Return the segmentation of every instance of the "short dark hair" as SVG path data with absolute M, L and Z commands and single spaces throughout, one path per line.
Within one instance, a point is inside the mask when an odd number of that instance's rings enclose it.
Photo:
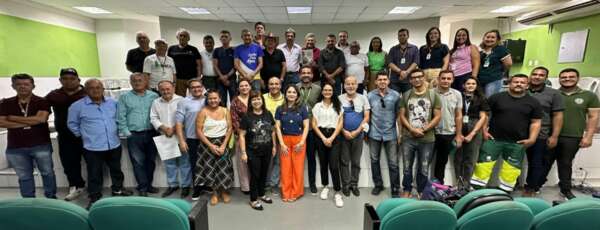
M 232 34 L 227 30 L 221 30 L 220 33 L 223 34 L 230 34 L 228 35 Z
M 441 74 L 451 74 L 454 78 L 454 72 L 451 70 L 443 70 L 439 73 L 438 77 L 441 76 L 443 75 Z
M 408 34 L 406 35 L 411 35 L 409 34 L 409 30 L 405 28 L 402 28 L 398 30 L 398 33 L 405 32 Z
M 312 69 L 313 68 L 309 65 L 304 65 L 300 67 L 300 73 L 303 69 L 308 68 L 310 71 L 311 69 L 311 74 L 313 72 Z
M 524 74 L 514 74 L 516 75 L 512 75 L 509 79 L 509 82 L 513 82 L 511 81 L 515 78 L 527 78 L 525 79 L 529 80 L 529 76 L 528 76 Z
M 580 74 L 578 70 L 574 68 L 568 68 L 561 70 L 559 74 L 559 76 L 563 74 L 564 73 L 568 72 L 572 72 L 576 73 L 576 75 L 579 79 Z
M 327 37 L 332 38 L 334 38 L 335 40 L 336 36 L 337 35 L 332 34 L 328 34 Z
M 261 108 L 263 112 L 267 111 L 266 106 L 265 100 L 261 92 L 259 91 L 250 91 L 249 97 L 248 100 L 248 112 L 253 112 L 252 105 L 251 107 L 251 102 L 253 98 L 259 98 L 261 99 L 263 103 L 261 107 Z
M 424 71 L 420 69 L 416 69 L 414 70 L 411 72 L 410 72 L 409 76 L 411 76 L 416 73 L 422 73 L 420 74 L 425 75 Z
M 258 25 L 262 25 L 264 29 L 265 28 L 266 30 L 266 26 L 263 22 L 260 21 L 256 22 L 254 25 L 255 30 Z
M 11 80 L 12 84 L 16 84 L 14 83 L 18 80 L 30 80 L 31 83 L 34 84 L 34 80 L 32 76 L 26 73 L 20 73 L 12 75 Z
M 545 71 L 547 77 L 549 75 L 549 71 L 546 67 L 542 66 L 538 66 L 534 68 L 531 72 L 532 73 L 537 70 L 541 70 Z
M 212 35 L 205 35 L 203 38 L 203 40 L 213 40 L 214 42 L 214 39 Z
M 377 72 L 376 76 L 376 80 L 379 76 L 385 76 L 389 78 L 388 72 L 384 69 L 385 70 L 382 70 L 378 72 Z
M 200 83 L 203 87 L 203 84 L 201 80 L 197 79 L 191 79 L 187 81 L 188 88 L 192 87 L 191 86 L 191 83 L 196 82 Z

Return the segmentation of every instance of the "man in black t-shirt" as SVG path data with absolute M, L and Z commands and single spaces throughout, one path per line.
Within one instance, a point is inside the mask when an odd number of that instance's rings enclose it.
M 500 189 L 507 191 L 512 191 L 521 172 L 521 168 L 526 149 L 535 143 L 541 127 L 542 108 L 539 102 L 527 93 L 528 79 L 528 75 L 518 74 L 510 78 L 509 88 L 508 92 L 502 92 L 491 96 L 488 100 L 491 111 L 491 118 L 489 124 L 489 129 L 484 129 L 484 137 L 485 141 L 481 148 L 478 162 L 475 167 L 474 174 L 471 180 L 471 184 L 476 187 L 482 187 L 486 186 L 492 174 L 494 166 L 498 158 L 502 156 L 503 162 L 499 174 Z
M 177 45 L 170 46 L 167 53 L 169 57 L 171 57 L 175 63 L 176 73 L 176 94 L 185 97 L 188 86 L 187 83 L 189 79 L 196 78 L 201 79 L 202 69 L 201 56 L 199 51 L 196 47 L 189 45 L 190 35 L 188 31 L 184 29 L 180 29 L 176 36 L 179 42 Z
M 156 50 L 150 47 L 149 44 L 150 40 L 146 33 L 141 31 L 136 33 L 136 41 L 139 46 L 128 51 L 126 61 L 126 66 L 129 71 L 133 73 L 136 72 L 143 72 L 143 67 L 144 59 L 148 56 L 156 53 Z

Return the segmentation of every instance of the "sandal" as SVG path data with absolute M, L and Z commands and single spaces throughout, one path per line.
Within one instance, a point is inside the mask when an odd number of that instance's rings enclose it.
M 273 201 L 270 197 L 266 196 L 263 196 L 259 198 L 264 202 L 269 204 L 273 203 Z
M 250 204 L 251 208 L 255 209 L 256 210 L 262 211 L 263 209 L 263 208 L 260 202 L 258 201 L 251 201 Z

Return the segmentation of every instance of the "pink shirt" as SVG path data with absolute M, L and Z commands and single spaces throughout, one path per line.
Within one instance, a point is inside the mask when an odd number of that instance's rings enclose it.
M 455 51 L 451 56 L 449 65 L 451 70 L 454 71 L 454 75 L 457 76 L 463 75 L 472 72 L 471 53 L 471 46 L 467 46 L 463 45 L 459 47 L 455 50 Z

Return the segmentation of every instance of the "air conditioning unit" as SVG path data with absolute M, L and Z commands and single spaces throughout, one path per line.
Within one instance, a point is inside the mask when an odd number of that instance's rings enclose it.
M 554 23 L 566 20 L 578 18 L 600 13 L 600 0 L 574 0 L 568 2 L 553 6 L 539 11 L 535 11 L 530 13 L 525 14 L 517 18 L 517 22 L 527 25 L 538 25 Z

